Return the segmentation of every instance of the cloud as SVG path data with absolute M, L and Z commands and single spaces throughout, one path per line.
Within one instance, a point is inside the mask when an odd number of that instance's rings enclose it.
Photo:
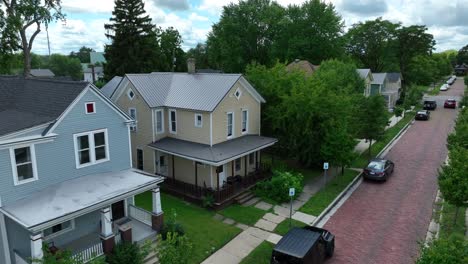
M 187 0 L 153 0 L 155 4 L 159 7 L 167 8 L 171 10 L 175 10 L 180 11 L 188 10 L 190 8 L 189 4 Z
M 350 0 L 352 1 L 343 0 L 341 7 L 344 11 L 356 14 L 371 15 L 377 15 L 385 13 L 388 9 L 387 1 L 383 0 Z
M 80 1 L 72 0 L 62 0 L 62 6 L 63 10 L 67 13 L 111 13 L 114 8 L 114 0 L 78 0 Z

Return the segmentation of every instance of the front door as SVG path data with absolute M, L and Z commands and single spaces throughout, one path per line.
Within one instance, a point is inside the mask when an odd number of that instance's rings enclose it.
M 168 176 L 168 156 L 158 151 L 157 153 L 156 160 L 156 173 L 157 173 L 164 176 Z
M 112 213 L 112 221 L 115 221 L 124 217 L 125 217 L 125 211 L 124 207 L 125 207 L 124 203 L 123 199 L 122 201 L 117 202 L 111 205 Z
M 217 167 L 217 171 L 218 175 L 219 183 L 220 188 L 223 187 L 224 184 L 226 180 L 226 164 L 222 165 Z

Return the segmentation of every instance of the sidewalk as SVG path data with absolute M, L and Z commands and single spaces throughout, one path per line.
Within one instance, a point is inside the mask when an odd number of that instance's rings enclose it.
M 361 153 L 365 151 L 369 148 L 369 142 L 364 139 L 356 139 L 359 141 L 357 145 L 355 147 L 354 151 L 358 153 Z M 403 118 L 405 114 L 404 111 L 401 117 L 396 117 L 394 114 L 389 120 L 389 125 L 384 129 L 386 130 L 394 126 Z M 373 144 L 377 141 L 373 140 L 372 143 Z

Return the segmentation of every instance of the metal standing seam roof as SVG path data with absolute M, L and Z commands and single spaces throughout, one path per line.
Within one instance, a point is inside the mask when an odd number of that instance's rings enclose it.
M 288 232 L 276 245 L 273 250 L 278 252 L 299 258 L 303 258 L 309 251 L 319 239 L 320 233 L 305 229 L 301 228 L 295 227 Z
M 387 73 L 387 78 L 389 82 L 396 82 L 400 79 L 401 81 L 402 77 L 401 74 L 398 72 L 389 72 L 391 73 Z
M 123 78 L 124 77 L 116 76 L 115 76 L 99 90 L 107 97 L 110 98 L 116 89 Z
M 213 164 L 219 164 L 238 156 L 270 146 L 276 143 L 278 139 L 254 135 L 246 135 L 211 146 L 206 144 L 202 144 L 173 138 L 167 137 L 147 145 L 150 147 L 158 150 L 175 154 L 189 159 L 196 160 Z
M 56 75 L 49 69 L 31 69 L 30 71 L 30 75 L 34 77 L 53 77 Z
M 197 74 L 181 73 L 169 73 L 156 72 L 148 74 L 127 74 L 126 76 L 139 92 L 150 107 L 158 107 L 162 106 L 211 112 L 225 96 L 238 80 L 242 78 L 242 74 L 195 73 Z
M 35 192 L 24 198 L 2 207 L 1 210 L 27 228 L 31 228 L 90 207 L 104 203 L 109 200 L 146 187 L 150 187 L 163 181 L 161 177 L 141 173 L 132 169 L 122 170 L 122 171 L 94 174 L 69 180 L 49 186 L 39 191 Z
M 373 73 L 373 79 L 372 84 L 383 84 L 387 75 L 386 73 Z
M 366 79 L 369 73 L 370 73 L 370 69 L 357 69 L 357 71 L 361 78 Z

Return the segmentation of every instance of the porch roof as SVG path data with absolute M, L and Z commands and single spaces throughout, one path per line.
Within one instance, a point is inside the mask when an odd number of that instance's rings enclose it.
M 40 191 L 34 193 L 13 203 L 0 208 L 1 211 L 18 223 L 33 232 L 37 232 L 49 227 L 68 220 L 102 208 L 132 195 L 154 188 L 163 181 L 162 177 L 158 177 L 139 171 L 132 169 L 126 170 L 88 175 L 52 185 Z
M 218 166 L 230 161 L 270 146 L 276 143 L 278 139 L 255 135 L 246 135 L 211 146 L 206 144 L 202 144 L 173 138 L 167 137 L 153 143 L 149 144 L 149 147 L 167 153 L 184 158 L 204 163 L 215 166 Z

